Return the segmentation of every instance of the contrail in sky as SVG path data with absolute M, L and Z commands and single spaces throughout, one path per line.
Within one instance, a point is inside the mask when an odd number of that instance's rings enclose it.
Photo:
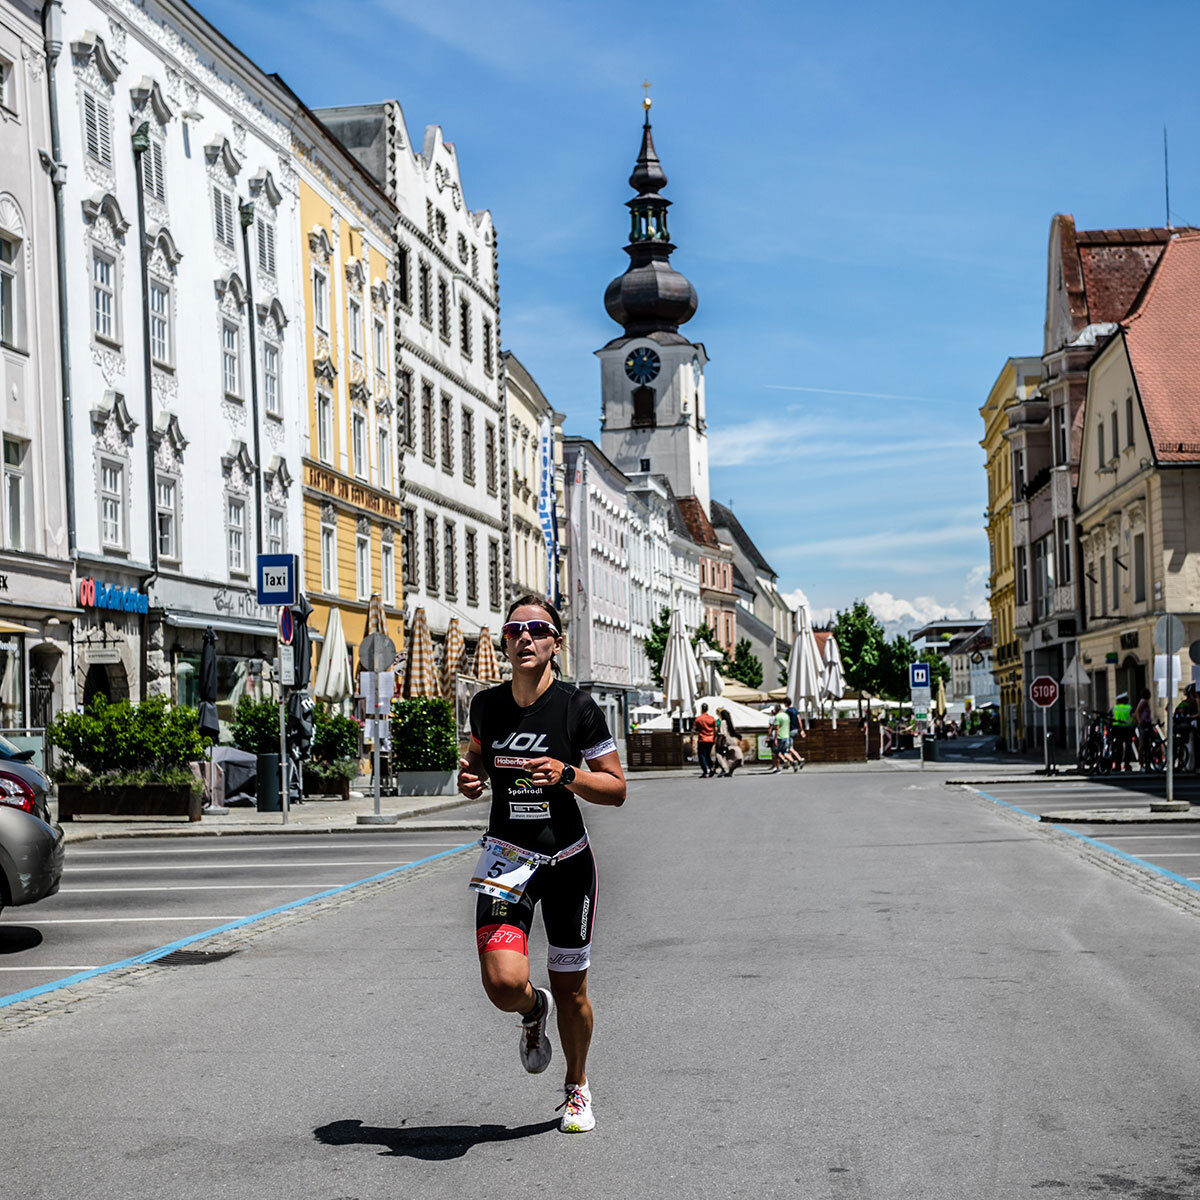
M 849 391 L 793 385 L 777 385 L 765 384 L 764 387 L 770 390 L 780 390 L 831 395 L 870 398 L 893 399 L 927 403 L 940 403 L 933 398 L 879 393 L 871 393 L 856 391 Z

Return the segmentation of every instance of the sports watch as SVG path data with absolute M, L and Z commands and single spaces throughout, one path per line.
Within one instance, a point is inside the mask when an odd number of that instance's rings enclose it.
M 576 773 L 575 768 L 569 764 L 565 764 L 560 777 L 560 784 L 565 786 L 570 784 L 575 781 Z

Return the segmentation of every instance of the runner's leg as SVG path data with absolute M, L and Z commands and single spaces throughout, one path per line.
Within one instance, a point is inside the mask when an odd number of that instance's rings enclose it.
M 527 892 L 518 905 L 483 896 L 478 896 L 476 908 L 477 943 L 483 987 L 491 1002 L 501 1011 L 527 1013 L 534 1007 L 534 995 L 530 980 L 527 937 L 532 922 L 533 904 Z
M 550 972 L 550 985 L 557 1009 L 558 1028 L 566 1062 L 566 1082 L 581 1084 L 587 1081 L 586 1062 L 594 1025 L 594 1015 L 587 989 L 587 970 L 570 972 L 554 971 Z

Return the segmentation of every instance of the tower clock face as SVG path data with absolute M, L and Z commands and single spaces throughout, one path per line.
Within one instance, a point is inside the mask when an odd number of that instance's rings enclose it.
M 631 352 L 625 361 L 624 368 L 629 380 L 639 384 L 647 384 L 655 379 L 659 372 L 661 365 L 661 361 L 658 354 L 653 350 L 647 347 L 639 347 Z

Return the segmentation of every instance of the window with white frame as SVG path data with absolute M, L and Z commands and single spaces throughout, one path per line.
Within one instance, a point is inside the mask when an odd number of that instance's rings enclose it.
M 489 606 L 493 609 L 499 609 L 500 605 L 501 582 L 500 571 L 500 545 L 498 540 L 489 539 L 488 550 L 488 568 Z
M 1134 603 L 1145 603 L 1147 597 L 1146 582 L 1146 566 L 1145 537 L 1144 533 L 1136 533 L 1133 538 L 1133 563 Z
M 96 162 L 105 167 L 111 169 L 113 165 L 112 124 L 111 107 L 107 99 L 100 96 L 89 88 L 83 88 L 82 94 L 84 145 L 86 154 Z
M 263 342 L 264 394 L 265 411 L 270 416 L 281 416 L 279 371 L 280 367 L 279 347 L 270 342 Z
M 374 364 L 376 373 L 381 376 L 386 376 L 387 368 L 386 326 L 383 320 L 376 317 L 373 324 L 374 348 Z
M 355 299 L 351 297 L 348 301 L 349 323 L 349 343 L 351 353 L 357 358 L 362 358 L 362 305 Z
M 390 433 L 386 427 L 380 427 L 377 433 L 378 479 L 379 488 L 390 491 L 392 486 L 391 463 L 391 444 Z
M 448 281 L 440 275 L 437 282 L 438 298 L 438 332 L 442 340 L 448 344 L 451 340 L 450 303 Z
M 222 375 L 223 389 L 226 395 L 235 398 L 240 396 L 240 327 L 232 322 L 226 321 L 222 323 Z
M 1060 584 L 1070 584 L 1072 577 L 1072 560 L 1073 556 L 1072 537 L 1072 522 L 1070 518 L 1062 517 L 1057 519 L 1058 535 L 1058 579 Z
M 246 574 L 246 503 L 241 497 L 228 496 L 226 501 L 227 560 L 229 571 L 234 574 Z
M 493 372 L 492 325 L 490 321 L 483 319 L 482 324 L 481 340 L 483 363 L 485 371 L 490 376 Z
M 395 605 L 396 594 L 395 581 L 394 548 L 391 543 L 384 542 L 381 547 L 381 590 L 383 603 L 390 607 Z
M 12 112 L 15 103 L 13 94 L 12 73 L 12 62 L 0 56 L 0 105 Z
M 436 517 L 426 513 L 424 520 L 425 590 L 432 595 L 438 595 L 438 562 L 437 531 Z
M 448 520 L 443 520 L 443 547 L 445 594 L 448 599 L 454 599 L 457 595 L 457 574 L 456 529 L 454 523 Z
M 278 508 L 268 508 L 267 513 L 266 544 L 266 552 L 270 554 L 280 554 L 286 550 L 284 512 Z
M 156 479 L 156 532 L 158 548 L 158 554 L 161 559 L 174 560 L 179 559 L 178 520 L 178 482 L 172 477 L 159 475 Z
M 475 479 L 474 437 L 473 414 L 468 407 L 463 405 L 460 416 L 463 478 L 470 483 L 474 483 Z
M 0 344 L 10 348 L 16 348 L 22 332 L 18 308 L 20 301 L 20 278 L 19 271 L 21 242 L 10 235 L 0 232 Z
M 321 558 L 321 588 L 327 594 L 336 594 L 338 585 L 337 581 L 336 542 L 336 525 L 323 519 L 320 532 Z
M 147 195 L 161 202 L 165 202 L 166 198 L 164 159 L 164 145 L 160 139 L 151 136 L 148 148 L 142 156 L 143 189 Z
M 323 331 L 328 331 L 328 280 L 322 272 L 314 269 L 313 276 L 313 299 L 314 323 L 317 328 Z
M 106 548 L 124 549 L 125 541 L 125 497 L 124 468 L 122 464 L 103 458 L 100 463 L 100 494 L 101 540 Z
M 397 269 L 396 292 L 399 303 L 411 312 L 411 296 L 410 273 L 411 268 L 409 248 L 402 244 L 397 249 Z
M 366 420 L 363 414 L 355 411 L 352 415 L 352 436 L 353 470 L 357 478 L 366 479 L 368 474 L 368 466 L 366 448 Z
M 471 334 L 471 310 L 469 298 L 463 297 L 460 301 L 460 346 L 462 354 L 467 357 L 471 356 L 472 339 Z
M 398 410 L 400 422 L 400 437 L 403 445 L 409 449 L 415 448 L 416 430 L 414 420 L 412 392 L 413 380 L 412 372 L 400 371 L 398 378 Z
M 118 341 L 119 334 L 116 315 L 116 263 L 113 257 L 97 248 L 92 249 L 92 293 L 93 333 L 95 337 L 114 343 Z
M 317 456 L 320 461 L 327 464 L 332 463 L 333 451 L 333 434 L 332 401 L 329 395 L 322 393 L 317 396 Z
M 401 549 L 403 580 L 405 587 L 414 588 L 418 585 L 417 534 L 416 510 L 410 507 L 404 507 L 402 514 L 401 539 Z
M 151 356 L 156 365 L 167 367 L 171 366 L 173 361 L 172 346 L 172 297 L 170 285 L 153 278 L 150 281 L 150 330 Z
M 370 598 L 371 590 L 370 534 L 360 532 L 356 536 L 356 578 L 357 596 L 359 600 L 366 600 Z
M 235 245 L 235 228 L 233 198 L 229 192 L 214 184 L 212 188 L 212 203 L 214 227 L 214 235 L 217 241 L 229 249 L 233 249 Z
M 23 464 L 24 456 L 24 445 L 17 440 L 5 437 L 3 441 L 5 522 L 6 547 L 11 550 L 23 550 L 25 546 L 25 485 Z
M 274 275 L 276 271 L 276 232 L 274 223 L 260 214 L 255 217 L 258 268 L 262 272 Z
M 478 604 L 477 534 L 475 530 L 465 529 L 465 556 L 467 600 L 469 604 Z

